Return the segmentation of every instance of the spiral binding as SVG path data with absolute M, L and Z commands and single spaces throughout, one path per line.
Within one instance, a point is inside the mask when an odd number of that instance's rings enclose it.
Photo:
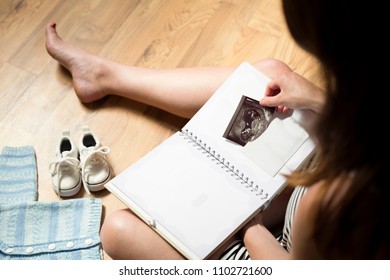
M 219 154 L 199 138 L 187 129 L 183 129 L 185 130 L 181 130 L 181 135 L 190 140 L 189 144 L 190 142 L 201 151 L 207 155 L 207 157 L 211 157 L 211 161 L 216 161 L 216 164 L 220 164 L 222 169 L 224 169 L 228 172 L 238 180 L 240 180 L 243 185 L 257 196 L 261 196 L 262 201 L 263 200 L 268 198 L 269 194 L 264 192 L 265 191 L 247 177 L 238 169 L 226 159 Z

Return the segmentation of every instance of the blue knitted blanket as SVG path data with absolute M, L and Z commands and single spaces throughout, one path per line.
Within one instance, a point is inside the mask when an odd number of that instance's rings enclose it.
M 24 147 L 5 147 L 0 155 L 0 259 L 30 259 L 95 260 L 102 259 L 100 238 L 99 234 L 101 221 L 102 205 L 100 199 L 90 198 L 70 199 L 62 201 L 50 202 L 37 202 L 37 173 L 35 151 L 30 145 Z

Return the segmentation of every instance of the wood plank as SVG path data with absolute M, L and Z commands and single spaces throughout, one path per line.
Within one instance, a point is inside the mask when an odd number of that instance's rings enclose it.
M 33 82 L 36 76 L 29 72 L 24 71 L 11 65 L 5 62 L 0 68 L 0 75 L 1 79 L 0 86 L 0 94 L 1 98 L 0 109 L 0 119 L 2 120 L 6 119 L 6 116 L 10 117 L 14 117 L 11 113 L 13 108 L 18 105 L 19 100 L 22 99 L 25 92 Z
M 5 61 L 11 57 L 23 44 L 28 44 L 28 39 L 31 34 L 42 22 L 46 17 L 54 8 L 57 4 L 59 0 L 44 0 L 40 1 L 30 0 L 26 0 L 19 3 L 12 3 L 16 4 L 13 8 L 11 12 L 0 21 L 0 59 Z
M 80 47 L 85 48 L 97 54 L 110 39 L 127 16 L 137 5 L 139 1 L 128 1 L 114 0 L 112 1 L 82 1 L 85 5 L 75 4 L 81 1 L 62 1 L 56 5 L 55 9 L 32 31 L 25 44 L 14 53 L 9 62 L 23 69 L 39 74 L 52 58 L 48 56 L 45 47 L 45 36 L 44 31 L 46 24 L 53 20 L 57 22 L 60 35 L 63 39 Z M 115 13 L 115 17 L 111 16 Z
M 6 17 L 10 15 L 13 11 L 18 10 L 21 8 L 24 3 L 25 2 L 21 2 L 18 0 L 2 0 L 0 7 L 1 7 L 0 12 L 0 21 L 1 21 Z
M 265 1 L 249 1 L 244 5 L 237 1 L 224 1 L 215 14 L 210 20 L 196 43 L 184 58 L 181 65 L 224 65 L 226 66 L 237 65 L 245 60 L 253 62 L 263 58 L 269 57 L 269 53 L 274 50 L 274 45 L 277 41 L 284 31 L 279 25 L 270 25 L 266 28 L 264 28 L 266 20 L 256 22 L 252 19 L 260 13 L 262 16 L 268 13 L 272 14 L 272 20 L 278 22 L 281 15 L 274 11 L 270 12 L 267 10 L 263 11 L 260 4 Z M 216 26 L 219 28 L 216 33 Z
M 182 0 L 178 1 L 149 1 L 141 2 L 106 47 L 101 54 L 115 60 L 139 66 L 154 67 L 175 67 L 182 57 L 196 40 L 198 35 L 206 24 L 208 20 L 213 14 L 219 5 L 217 1 L 185 1 Z

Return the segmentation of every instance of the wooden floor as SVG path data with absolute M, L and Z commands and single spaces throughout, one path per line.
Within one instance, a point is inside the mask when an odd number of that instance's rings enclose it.
M 279 1 L 271 0 L 109 0 L 0 0 L 0 147 L 32 145 L 37 150 L 39 201 L 55 201 L 59 199 L 53 191 L 48 166 L 54 159 L 54 149 L 63 130 L 70 130 L 75 140 L 79 140 L 82 125 L 89 125 L 103 143 L 111 148 L 109 159 L 117 174 L 183 126 L 186 120 L 139 103 L 114 96 L 87 106 L 81 104 L 74 93 L 70 76 L 46 53 L 44 31 L 46 24 L 51 21 L 57 22 L 57 30 L 64 40 L 99 55 L 127 64 L 157 68 L 193 66 L 236 66 L 245 60 L 251 62 L 270 57 L 284 60 L 295 70 L 318 84 L 321 80 L 316 71 L 317 63 L 299 48 L 292 40 L 285 25 Z M 102 199 L 104 206 L 104 216 L 125 206 L 106 190 L 93 195 Z M 89 196 L 82 191 L 76 198 Z

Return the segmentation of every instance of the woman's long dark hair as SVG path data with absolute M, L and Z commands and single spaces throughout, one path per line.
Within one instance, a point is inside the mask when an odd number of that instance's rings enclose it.
M 390 214 L 390 191 L 385 180 L 384 159 L 388 150 L 382 130 L 377 124 L 382 124 L 384 130 L 388 127 L 386 113 L 380 106 L 387 106 L 387 104 L 376 104 L 377 100 L 383 101 L 382 95 L 387 94 L 386 86 L 381 86 L 383 76 L 378 68 L 378 61 L 386 56 L 387 45 L 375 39 L 372 34 L 384 27 L 373 19 L 373 10 L 378 7 L 377 3 L 363 3 L 341 0 L 283 0 L 283 7 L 287 24 L 293 37 L 300 46 L 312 54 L 320 61 L 325 78 L 327 99 L 323 110 L 318 116 L 314 130 L 314 136 L 318 143 L 318 160 L 315 168 L 309 172 L 294 173 L 289 178 L 291 184 L 311 185 L 322 180 L 327 187 L 338 178 L 348 178 L 348 190 L 336 208 L 322 203 L 318 214 L 313 238 L 322 259 L 365 259 L 390 258 L 390 249 L 386 229 Z M 372 53 L 372 44 L 378 44 L 378 53 Z

